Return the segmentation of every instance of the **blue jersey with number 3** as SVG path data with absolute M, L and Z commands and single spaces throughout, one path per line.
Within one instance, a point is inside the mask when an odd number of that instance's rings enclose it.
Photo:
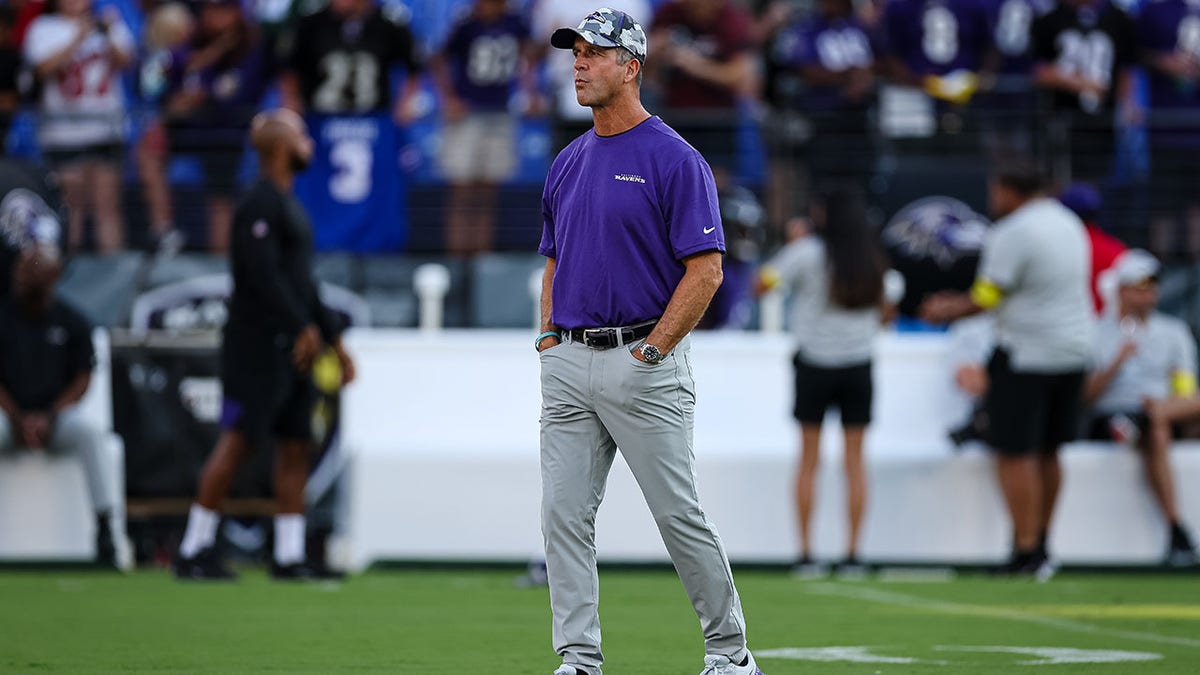
M 296 194 L 313 219 L 315 248 L 320 251 L 387 252 L 401 249 L 407 241 L 406 188 L 399 164 L 399 132 L 387 112 L 373 115 L 308 116 L 309 129 L 316 145 L 311 166 L 296 179 Z

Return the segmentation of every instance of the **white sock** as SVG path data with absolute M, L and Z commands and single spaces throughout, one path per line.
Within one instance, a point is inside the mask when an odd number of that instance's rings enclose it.
M 275 532 L 274 555 L 275 562 L 280 565 L 290 565 L 305 562 L 305 517 L 301 514 L 280 514 L 275 516 Z
M 180 556 L 187 558 L 195 557 L 198 553 L 214 544 L 220 516 L 218 512 L 210 510 L 198 504 L 193 504 L 190 509 L 187 527 L 180 548 Z

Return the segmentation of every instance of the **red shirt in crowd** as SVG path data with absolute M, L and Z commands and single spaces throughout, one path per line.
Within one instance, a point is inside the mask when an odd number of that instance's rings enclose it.
M 744 10 L 730 2 L 726 2 L 717 12 L 714 20 L 704 26 L 694 21 L 683 0 L 674 0 L 661 7 L 654 17 L 652 33 L 665 33 L 665 38 L 678 45 L 691 47 L 707 58 L 722 62 L 726 62 L 750 49 L 753 45 L 751 18 Z M 733 92 L 674 70 L 666 74 L 666 105 L 670 108 L 735 108 L 736 100 Z
M 1097 224 L 1089 222 L 1085 224 L 1092 251 L 1091 287 L 1095 309 L 1099 315 L 1103 310 L 1104 301 L 1099 292 L 1098 279 L 1100 274 L 1113 266 L 1117 258 L 1127 249 L 1126 245 L 1116 238 L 1100 229 Z

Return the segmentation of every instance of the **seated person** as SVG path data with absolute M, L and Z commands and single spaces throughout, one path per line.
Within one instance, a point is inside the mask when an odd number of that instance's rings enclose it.
M 1084 397 L 1095 413 L 1091 426 L 1091 437 L 1096 440 L 1115 440 L 1137 448 L 1142 456 L 1150 486 L 1169 526 L 1169 545 L 1166 562 L 1174 567 L 1197 564 L 1197 556 L 1190 538 L 1180 522 L 1168 453 L 1171 443 L 1171 429 L 1164 408 L 1172 397 L 1196 401 L 1196 350 L 1192 335 L 1183 321 L 1157 312 L 1159 263 L 1153 256 L 1143 250 L 1130 250 L 1119 258 L 1114 269 L 1119 287 L 1117 314 L 1098 323 L 1092 370 L 1085 385 Z
M 105 435 L 78 412 L 76 405 L 88 390 L 94 358 L 91 329 L 86 320 L 56 297 L 55 289 L 62 269 L 57 247 L 48 244 L 25 247 L 16 259 L 10 296 L 0 299 L 0 411 L 0 453 L 43 450 L 58 455 L 75 454 L 82 459 L 97 520 L 97 562 L 127 568 L 132 562 L 123 532 L 123 520 L 112 467 L 105 466 L 101 456 Z
M 960 418 L 961 424 L 950 431 L 949 437 L 957 451 L 968 441 L 982 441 L 986 438 L 987 426 L 987 415 L 983 403 L 989 385 L 988 364 L 995 346 L 994 318 L 989 315 L 981 315 L 961 320 L 952 325 L 948 332 L 950 361 L 953 371 L 955 385 L 966 399 L 967 405 Z

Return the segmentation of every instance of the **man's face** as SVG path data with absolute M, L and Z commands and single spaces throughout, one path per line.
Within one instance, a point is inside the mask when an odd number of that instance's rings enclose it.
M 310 164 L 314 153 L 315 145 L 302 118 L 297 114 L 284 114 L 280 119 L 290 129 L 284 141 L 292 169 L 297 173 L 303 172 Z
M 1120 286 L 1119 299 L 1123 312 L 1143 316 L 1147 315 L 1157 307 L 1159 296 L 1159 288 L 1155 279 L 1148 279 L 1138 284 Z
M 370 7 L 372 0 L 331 0 L 330 5 L 330 9 L 334 15 L 343 17 L 363 13 Z
M 477 0 L 476 5 L 476 11 L 479 18 L 486 22 L 490 22 L 498 20 L 504 13 L 507 4 L 506 0 Z
M 702 24 L 707 24 L 713 22 L 724 5 L 726 4 L 727 0 L 685 0 L 684 6 L 690 19 Z
M 993 219 L 1000 219 L 1015 211 L 1021 201 L 1014 191 L 994 180 L 988 182 L 989 204 L 989 211 Z
M 579 104 L 586 107 L 604 107 L 614 100 L 624 84 L 623 80 L 628 64 L 619 64 L 617 56 L 617 48 L 605 48 L 592 45 L 581 37 L 576 37 L 573 53 L 575 57 L 575 87 Z
M 13 273 L 13 280 L 12 291 L 15 297 L 23 301 L 41 298 L 52 291 L 57 281 L 61 267 L 57 258 L 43 253 L 34 248 L 22 251 L 17 260 Z

